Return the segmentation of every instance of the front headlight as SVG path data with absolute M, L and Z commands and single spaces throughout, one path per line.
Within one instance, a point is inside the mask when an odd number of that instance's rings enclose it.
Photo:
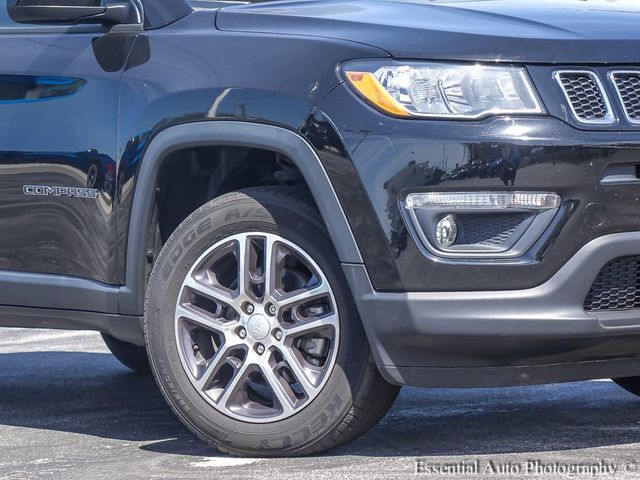
M 476 119 L 492 115 L 515 114 L 543 114 L 544 110 L 533 87 L 526 71 L 521 67 L 507 66 L 437 63 L 403 63 L 388 61 L 382 63 L 378 61 L 358 61 L 343 65 L 343 72 L 348 81 L 367 101 L 383 111 L 396 116 L 462 119 Z

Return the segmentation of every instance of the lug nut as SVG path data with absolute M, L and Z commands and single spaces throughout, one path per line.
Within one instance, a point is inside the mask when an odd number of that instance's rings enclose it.
M 261 355 L 264 353 L 265 349 L 264 345 L 259 343 L 258 343 L 255 348 L 257 353 Z
M 268 310 L 271 316 L 276 315 L 277 311 L 277 309 L 275 305 L 271 304 L 270 303 L 269 308 Z
M 273 334 L 277 341 L 278 339 L 278 341 L 282 340 L 283 336 L 283 332 L 279 329 L 276 329 Z
M 237 335 L 242 339 L 246 338 L 247 334 L 246 329 L 242 327 L 238 330 Z
M 247 303 L 245 307 L 246 312 L 249 314 L 253 314 L 254 310 L 254 306 L 250 303 Z

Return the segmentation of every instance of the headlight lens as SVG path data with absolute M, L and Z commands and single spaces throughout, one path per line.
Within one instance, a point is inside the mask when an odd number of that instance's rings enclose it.
M 438 63 L 412 63 L 376 62 L 363 61 L 346 64 L 343 68 L 344 73 L 350 84 L 369 102 L 386 113 L 406 117 L 422 117 L 464 119 L 475 119 L 491 115 L 508 114 L 543 114 L 544 110 L 525 70 L 521 67 L 505 66 Z

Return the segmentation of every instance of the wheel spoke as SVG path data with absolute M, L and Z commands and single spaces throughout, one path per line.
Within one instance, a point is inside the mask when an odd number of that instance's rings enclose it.
M 281 407 L 282 409 L 282 414 L 289 415 L 293 412 L 295 407 L 289 394 L 287 393 L 278 376 L 269 365 L 261 365 L 261 369 L 263 376 Z
M 235 345 L 225 343 L 220 348 L 206 366 L 204 371 L 195 381 L 196 388 L 200 391 L 206 391 L 208 386 L 215 375 L 218 371 L 229 359 L 229 354 L 233 349 L 238 347 L 239 345 L 235 344 Z
M 288 366 L 296 378 L 296 379 L 307 397 L 311 397 L 314 392 L 315 392 L 316 388 L 310 381 L 307 375 L 294 352 L 290 347 L 280 348 L 280 352 L 284 358 Z
M 237 239 L 236 256 L 238 267 L 238 295 L 245 298 L 250 290 L 250 281 L 251 277 L 248 268 L 248 261 L 249 247 L 251 243 L 247 237 L 243 236 Z
M 227 325 L 217 317 L 207 315 L 187 306 L 179 304 L 176 308 L 176 319 L 184 318 L 190 322 L 209 330 L 212 330 L 220 333 L 224 333 L 229 330 L 229 326 Z
M 313 318 L 306 321 L 301 321 L 288 328 L 284 328 L 285 335 L 294 337 L 306 333 L 330 327 L 337 328 L 338 319 L 334 313 L 320 318 Z
M 274 295 L 274 299 L 281 308 L 287 308 L 295 306 L 301 303 L 325 296 L 330 293 L 329 287 L 323 280 L 320 284 L 313 287 L 302 289 L 287 293 L 281 293 L 276 291 Z
M 253 365 L 246 358 L 241 366 L 236 370 L 234 375 L 225 388 L 222 394 L 217 401 L 217 404 L 222 407 L 226 407 L 231 397 L 235 394 L 238 389 L 239 385 L 245 380 L 250 368 Z
M 265 297 L 269 297 L 273 298 L 273 295 L 276 289 L 276 278 L 278 258 L 277 257 L 277 245 L 271 237 L 266 237 L 264 244 L 264 277 Z
M 230 306 L 234 305 L 236 298 L 232 291 L 220 287 L 205 283 L 196 279 L 189 275 L 185 280 L 184 286 L 218 303 L 222 303 Z

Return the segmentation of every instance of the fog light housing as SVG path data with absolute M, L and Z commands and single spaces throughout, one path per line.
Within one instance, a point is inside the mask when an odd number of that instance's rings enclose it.
M 436 230 L 435 234 L 436 240 L 439 246 L 445 248 L 453 245 L 457 237 L 458 230 L 457 225 L 453 216 L 451 215 L 447 215 L 438 222 L 436 226 Z
M 411 235 L 431 253 L 441 257 L 458 258 L 515 258 L 520 257 L 530 250 L 549 228 L 554 220 L 561 217 L 558 213 L 562 207 L 562 199 L 557 193 L 548 192 L 505 191 L 474 191 L 470 192 L 416 192 L 408 194 L 404 201 L 403 213 Z

